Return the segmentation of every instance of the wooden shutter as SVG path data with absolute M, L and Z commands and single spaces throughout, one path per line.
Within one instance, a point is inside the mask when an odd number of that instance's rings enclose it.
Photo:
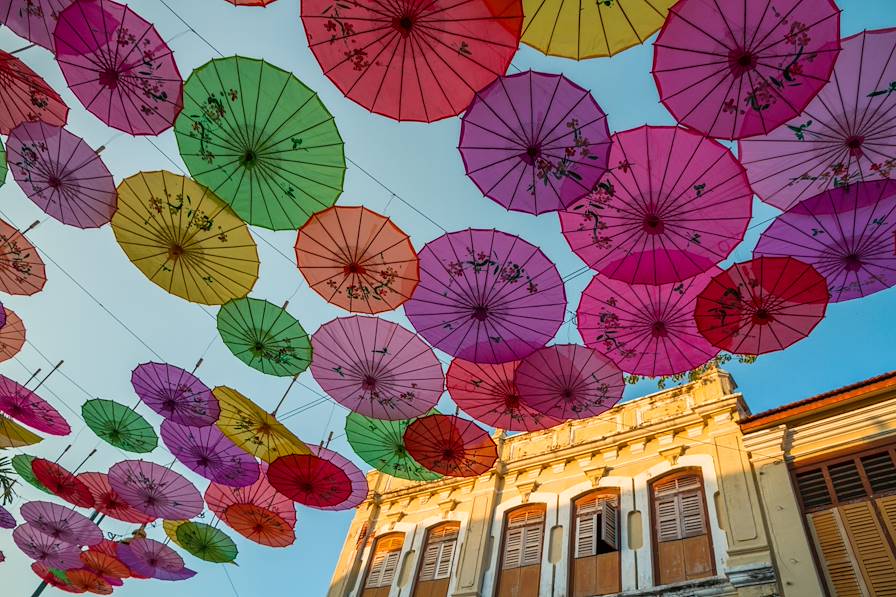
M 532 525 L 524 527 L 522 553 L 520 565 L 523 566 L 540 565 L 541 561 L 543 532 L 544 528 L 543 524 L 538 525 Z
M 582 516 L 577 517 L 576 526 L 576 541 L 575 558 L 590 557 L 596 553 L 596 531 L 597 516 L 596 511 Z
M 386 587 L 391 585 L 396 571 L 404 539 L 404 535 L 392 535 L 379 538 L 376 542 L 364 588 L 371 588 Z
M 434 577 L 435 580 L 447 578 L 450 576 L 456 544 L 456 541 L 448 541 L 440 543 L 440 550 Z
M 823 565 L 826 570 L 828 579 L 837 597 L 859 597 L 863 594 L 853 564 L 853 558 L 849 547 L 841 533 L 835 509 L 810 514 L 809 518 L 816 543 L 819 549 Z
M 419 577 L 420 581 L 434 580 L 439 556 L 440 545 L 436 543 L 437 544 L 429 544 L 425 549 Z
M 505 533 L 502 569 L 509 569 L 540 564 L 544 530 L 544 509 L 526 509 L 509 515 Z
M 366 583 L 365 584 L 365 588 L 376 588 L 382 586 L 381 583 L 387 553 L 375 553 L 371 562 Z
M 687 475 L 657 484 L 654 488 L 655 511 L 657 540 L 661 542 L 672 541 L 706 534 L 707 530 L 704 510 L 702 486 L 698 475 Z
M 864 577 L 873 595 L 896 595 L 896 559 L 889 546 L 887 539 L 874 511 L 873 502 L 864 501 L 862 502 L 842 505 L 839 509 L 851 543 Z
M 522 550 L 523 528 L 512 528 L 507 530 L 504 542 L 504 551 L 502 569 L 508 569 L 516 568 L 521 566 L 521 556 Z
M 457 524 L 445 524 L 431 530 L 428 534 L 427 541 L 418 581 L 427 581 L 443 579 L 450 576 L 459 528 Z
M 615 499 L 605 499 L 602 503 L 602 511 L 601 516 L 602 520 L 601 533 L 601 538 L 604 543 L 613 549 L 618 549 L 618 538 L 617 521 L 618 517 Z

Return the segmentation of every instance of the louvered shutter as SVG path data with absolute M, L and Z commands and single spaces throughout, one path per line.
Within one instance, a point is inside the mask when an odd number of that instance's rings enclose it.
M 673 495 L 669 495 L 661 497 L 656 497 L 655 504 L 657 539 L 659 542 L 672 541 L 681 538 L 681 529 L 677 496 Z
M 831 510 L 810 514 L 809 518 L 822 561 L 834 593 L 839 597 L 859 597 L 863 594 L 858 583 L 856 572 L 853 566 L 851 554 L 847 543 L 842 535 L 838 524 L 836 511 Z
M 374 588 L 390 586 L 396 571 L 404 538 L 403 536 L 388 536 L 378 540 L 375 546 L 369 570 L 365 588 Z
M 654 492 L 657 538 L 659 542 L 672 541 L 706 534 L 706 523 L 703 505 L 703 494 L 699 476 L 695 475 L 689 475 L 669 480 L 654 486 Z
M 428 545 L 424 553 L 419 579 L 421 581 L 429 581 L 434 579 L 440 551 L 440 544 L 437 543 Z
M 705 523 L 702 492 L 698 490 L 697 491 L 689 490 L 688 492 L 679 494 L 678 501 L 681 513 L 681 521 L 682 538 L 691 537 L 705 534 L 706 530 Z
M 373 557 L 368 574 L 367 582 L 365 584 L 365 588 L 375 588 L 381 586 L 380 582 L 382 577 L 387 554 L 385 553 L 376 553 Z
M 521 563 L 522 545 L 524 527 L 509 528 L 506 533 L 505 540 L 504 554 L 502 568 L 507 569 L 520 567 Z
M 595 530 L 597 519 L 596 512 L 577 517 L 576 546 L 575 558 L 589 557 L 595 554 L 596 550 L 596 537 Z
M 537 565 L 541 563 L 542 541 L 544 528 L 543 524 L 533 525 L 524 527 L 524 534 L 522 556 L 520 566 L 526 566 Z
M 450 576 L 454 553 L 456 545 L 456 540 L 447 541 L 440 543 L 440 550 L 438 556 L 438 562 L 435 571 L 434 579 L 438 580 L 439 579 L 447 578 Z
M 873 504 L 867 501 L 843 505 L 839 509 L 861 569 L 872 595 L 896 595 L 896 558 L 890 549 L 882 528 L 875 514 Z
M 601 505 L 601 538 L 604 543 L 613 549 L 618 549 L 617 514 L 617 507 L 614 499 L 603 499 Z

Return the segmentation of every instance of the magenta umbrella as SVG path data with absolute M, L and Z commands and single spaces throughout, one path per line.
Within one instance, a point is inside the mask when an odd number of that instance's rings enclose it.
M 18 35 L 34 43 L 52 51 L 53 47 L 53 32 L 60 12 L 74 0 L 0 0 L 0 22 Z
M 155 463 L 142 460 L 125 460 L 114 465 L 109 470 L 108 477 L 111 487 L 120 498 L 137 510 L 150 516 L 172 520 L 183 520 L 192 518 L 202 513 L 203 503 L 200 493 L 187 479 L 171 469 Z
M 463 116 L 459 147 L 468 175 L 484 194 L 509 210 L 538 214 L 567 207 L 590 191 L 606 171 L 610 140 L 606 115 L 589 92 L 561 76 L 530 71 L 499 78 L 478 93 Z
M 183 82 L 170 49 L 153 26 L 127 6 L 110 0 L 78 0 L 60 13 L 54 34 L 57 60 L 72 91 L 88 110 L 109 126 L 133 135 L 157 135 L 171 127 L 182 108 Z
M 415 334 L 399 325 L 376 317 L 353 316 L 335 319 L 323 325 L 312 337 L 312 375 L 324 391 L 342 405 L 365 416 L 389 420 L 404 420 L 427 413 L 438 401 L 444 388 L 444 375 L 440 364 L 432 349 Z
M 78 546 L 87 545 L 94 545 L 103 541 L 103 533 L 92 520 L 70 508 L 56 503 L 45 501 L 31 501 L 22 505 L 20 511 L 23 518 L 37 530 L 56 540 Z
M 46 401 L 30 390 L 5 376 L 0 375 L 0 411 L 12 418 L 39 431 L 53 435 L 60 436 L 68 435 L 71 431 L 70 426 L 58 411 Z
M 191 470 L 205 478 L 220 484 L 235 487 L 242 487 L 250 485 L 258 479 L 259 469 L 257 461 L 250 455 L 228 438 L 214 425 L 203 427 L 191 427 L 179 424 L 166 419 L 161 425 L 160 434 L 165 444 L 174 456 Z
M 830 82 L 801 113 L 781 127 L 764 136 L 741 141 L 738 152 L 755 191 L 763 201 L 784 210 L 825 190 L 856 182 L 890 178 L 896 167 L 896 28 L 861 32 L 845 39 Z
M 659 285 L 685 280 L 709 269 L 726 258 L 743 237 L 751 216 L 752 194 L 744 169 L 726 146 L 694 132 L 677 127 L 645 126 L 614 135 L 610 157 L 611 170 L 595 191 L 560 214 L 562 230 L 572 250 L 589 266 L 605 276 L 631 284 Z
M 579 419 L 600 415 L 618 402 L 622 395 L 625 383 L 622 372 L 614 362 L 604 355 L 592 349 L 580 345 L 566 344 L 546 347 L 524 358 L 517 369 L 515 379 L 520 395 L 520 400 L 530 407 L 551 417 L 562 420 Z
M 13 516 L 7 509 L 0 505 L 0 528 L 9 529 L 16 528 L 14 527 L 18 524 Z
M 708 271 L 684 281 L 655 286 L 649 285 L 631 285 L 596 274 L 583 293 L 577 313 L 578 328 L 585 345 L 607 355 L 623 370 L 631 374 L 651 377 L 672 375 L 693 369 L 705 363 L 717 355 L 719 351 L 700 334 L 694 318 L 694 311 L 697 297 L 712 277 L 721 271 L 716 266 Z
M 141 577 L 175 581 L 187 579 L 195 575 L 195 572 L 185 567 L 184 562 L 180 555 L 171 548 L 164 544 L 154 540 L 145 538 L 135 538 L 126 543 L 119 543 L 116 547 L 116 553 L 119 560 L 135 573 Z
M 317 508 L 321 510 L 336 511 L 349 510 L 360 505 L 368 497 L 368 486 L 366 475 L 352 462 L 340 454 L 321 446 L 311 448 L 312 453 L 319 458 L 326 460 L 343 470 L 351 483 L 351 495 L 341 503 L 330 506 L 322 505 Z
M 896 180 L 875 180 L 832 189 L 801 202 L 775 219 L 770 227 L 762 235 L 754 251 L 754 257 L 792 257 L 812 266 L 827 280 L 832 303 L 864 297 L 896 285 L 896 252 L 893 247 L 896 236 Z
M 25 523 L 18 526 L 13 532 L 13 540 L 22 552 L 35 561 L 43 563 L 49 567 L 63 570 L 81 567 L 80 551 L 79 547 L 54 538 L 39 531 L 33 524 Z
M 418 333 L 435 347 L 453 356 L 472 362 L 499 363 L 519 359 L 542 347 L 552 338 L 563 322 L 566 305 L 564 284 L 554 264 L 536 247 L 518 237 L 491 229 L 468 229 L 443 235 L 427 244 L 420 252 L 420 282 L 411 299 L 404 304 L 405 313 Z
M 132 371 L 131 383 L 135 391 L 142 401 L 153 410 L 165 418 L 180 424 L 201 427 L 211 425 L 217 421 L 220 414 L 220 406 L 209 388 L 190 372 L 169 364 L 151 362 L 141 364 Z
M 107 224 L 116 210 L 117 196 L 115 184 L 111 174 L 97 153 L 80 138 L 60 127 L 39 122 L 27 122 L 19 125 L 11 132 L 7 144 L 8 161 L 14 177 L 27 196 L 46 213 L 62 223 L 81 228 L 95 228 Z
M 713 137 L 737 139 L 768 133 L 799 113 L 828 81 L 839 51 L 839 10 L 832 0 L 778 0 L 774 2 L 751 0 L 681 0 L 671 8 L 654 46 L 654 74 L 661 100 L 679 123 Z

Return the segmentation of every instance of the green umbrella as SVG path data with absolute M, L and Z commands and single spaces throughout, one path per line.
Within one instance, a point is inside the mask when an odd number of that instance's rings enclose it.
M 238 553 L 235 543 L 222 531 L 207 524 L 194 522 L 187 522 L 176 527 L 177 543 L 191 554 L 203 560 L 215 563 L 228 563 L 234 561 Z
M 34 487 L 51 495 L 55 495 L 46 488 L 35 476 L 32 469 L 32 463 L 36 457 L 26 454 L 19 454 L 11 458 L 11 464 L 13 468 L 23 480 L 27 482 Z
M 222 306 L 217 317 L 217 326 L 223 341 L 235 356 L 251 367 L 267 374 L 286 377 L 299 374 L 309 366 L 312 355 L 311 343 L 305 330 L 298 321 L 282 308 L 264 300 L 249 298 L 234 299 Z
M 158 444 L 158 438 L 152 426 L 139 414 L 131 408 L 111 400 L 93 399 L 84 403 L 82 407 L 82 417 L 89 428 L 101 439 L 114 446 L 126 451 L 136 453 L 147 453 L 153 451 Z
M 407 453 L 404 443 L 404 430 L 415 420 L 382 420 L 370 418 L 353 412 L 346 417 L 345 431 L 347 440 L 359 457 L 378 470 L 395 477 L 416 481 L 430 481 L 439 479 L 443 476 L 430 471 L 418 463 Z M 427 414 L 438 414 L 434 410 Z
M 2 140 L 0 140 L 0 187 L 2 187 L 5 181 L 6 176 L 8 171 L 7 158 L 4 146 L 3 145 Z
M 333 205 L 342 192 L 345 168 L 343 142 L 332 116 L 314 92 L 290 73 L 261 60 L 235 56 L 211 61 L 193 71 L 184 86 L 184 109 L 175 124 L 175 132 L 181 154 L 192 176 L 227 202 L 240 217 L 250 224 L 276 230 L 296 230 L 313 214 Z

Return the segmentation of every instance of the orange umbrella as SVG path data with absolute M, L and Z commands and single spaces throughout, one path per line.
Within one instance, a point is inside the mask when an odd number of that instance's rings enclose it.
M 317 213 L 300 229 L 295 247 L 298 265 L 309 286 L 330 303 L 352 312 L 373 314 L 394 309 L 410 298 L 419 281 L 419 264 L 417 255 L 408 236 L 388 218 L 363 207 L 350 207 L 336 206 Z
M 46 282 L 45 266 L 33 245 L 24 237 L 24 233 L 17 230 L 7 223 L 0 219 L 0 291 L 14 295 L 32 295 L 41 290 Z
M 100 595 L 108 595 L 112 594 L 113 590 L 112 586 L 105 580 L 90 570 L 84 569 L 66 570 L 66 575 L 70 582 L 72 587 L 82 591 Z
M 228 526 L 248 539 L 259 544 L 271 547 L 286 547 L 293 544 L 296 538 L 293 526 L 276 513 L 263 507 L 252 504 L 236 504 L 227 508 L 225 520 Z
M 24 345 L 26 337 L 26 332 L 25 327 L 20 317 L 10 310 L 0 306 L 5 312 L 5 323 L 0 330 L 0 362 L 8 360 L 14 356 L 21 350 Z

